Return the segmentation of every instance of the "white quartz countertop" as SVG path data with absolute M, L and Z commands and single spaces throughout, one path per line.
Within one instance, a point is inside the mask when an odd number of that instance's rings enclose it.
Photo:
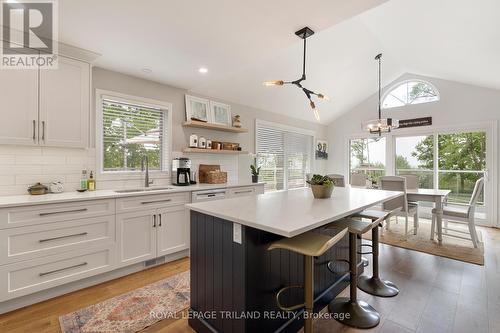
M 89 191 L 81 193 L 75 191 L 73 192 L 65 192 L 56 194 L 34 195 L 30 195 L 0 196 L 0 208 L 20 206 L 24 206 L 42 204 L 58 203 L 80 201 L 103 199 L 107 199 L 137 196 L 186 192 L 202 191 L 206 190 L 253 186 L 262 185 L 265 183 L 238 182 L 240 183 L 212 184 L 199 184 L 187 186 L 178 186 L 170 185 L 168 189 L 154 191 L 150 191 L 123 193 L 119 193 L 113 190 L 105 190 Z
M 224 199 L 220 200 L 188 204 L 186 206 L 192 210 L 261 230 L 287 237 L 292 237 L 317 228 L 329 223 L 383 202 L 404 195 L 400 192 L 352 188 L 346 188 L 336 187 L 333 192 L 332 197 L 328 199 L 314 199 L 310 188 L 286 191 L 274 192 L 259 195 Z

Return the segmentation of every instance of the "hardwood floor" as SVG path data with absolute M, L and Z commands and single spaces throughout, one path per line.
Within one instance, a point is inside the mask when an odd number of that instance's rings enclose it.
M 368 302 L 380 312 L 382 318 L 379 326 L 371 330 L 363 330 L 363 332 L 403 333 L 408 332 L 422 333 L 469 332 L 479 333 L 486 332 L 500 332 L 500 230 L 494 229 L 482 228 L 485 239 L 485 266 L 483 267 L 381 244 L 381 271 L 384 278 L 392 280 L 399 286 L 401 294 L 394 298 L 377 298 L 360 292 L 360 297 Z M 88 288 L 5 314 L 0 316 L 0 333 L 12 332 L 60 332 L 58 317 L 65 314 L 157 281 L 189 269 L 189 259 L 183 259 Z M 186 320 L 165 320 L 143 331 L 147 333 L 157 332 L 168 333 L 194 332 L 189 328 Z M 359 331 L 344 326 L 333 320 L 320 320 L 315 323 L 316 332 L 355 332 Z M 367 274 L 371 273 L 369 266 Z

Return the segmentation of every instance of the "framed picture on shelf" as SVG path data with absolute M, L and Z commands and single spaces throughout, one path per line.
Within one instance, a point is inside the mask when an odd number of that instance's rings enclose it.
M 211 113 L 211 122 L 215 124 L 224 125 L 230 127 L 232 126 L 231 107 L 231 106 L 226 104 L 212 101 L 210 101 Z
M 325 141 L 321 140 L 317 140 L 315 155 L 317 160 L 327 160 L 328 158 L 328 143 Z
M 185 95 L 186 113 L 186 120 L 189 121 L 193 120 L 198 121 L 207 122 L 211 122 L 210 100 L 202 98 L 189 95 Z

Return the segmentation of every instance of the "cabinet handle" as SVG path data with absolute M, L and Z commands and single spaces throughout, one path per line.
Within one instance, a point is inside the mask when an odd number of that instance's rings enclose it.
M 89 234 L 86 232 L 82 232 L 84 233 L 81 233 L 69 235 L 57 237 L 52 238 L 44 239 L 39 240 L 39 243 L 41 243 L 58 240 L 68 238 L 76 237 L 81 236 L 85 236 Z
M 43 217 L 44 216 L 54 215 L 59 214 L 69 213 L 84 212 L 88 210 L 89 209 L 85 208 L 83 209 L 79 209 L 63 211 L 53 212 L 39 213 L 39 216 Z
M 42 141 L 45 141 L 45 121 L 42 121 Z
M 169 202 L 173 200 L 171 199 L 166 199 L 166 200 L 150 201 L 145 202 L 141 202 L 141 204 L 145 205 L 159 203 L 165 202 Z
M 207 197 L 214 197 L 217 195 L 215 194 L 207 194 Z
M 237 194 L 250 193 L 254 191 L 252 190 L 247 190 L 243 191 L 238 191 L 234 193 Z
M 71 266 L 63 268 L 50 271 L 41 273 L 39 273 L 40 278 L 41 277 L 52 274 L 67 270 L 74 268 L 82 267 L 87 265 L 89 263 L 85 262 L 84 263 L 78 264 Z
M 156 215 L 153 215 L 153 227 L 156 228 Z
M 36 120 L 33 120 L 33 134 L 32 138 L 35 143 L 36 141 Z
M 159 214 L 158 213 L 159 223 L 159 227 L 163 226 L 162 225 L 162 220 L 161 216 L 163 215 Z

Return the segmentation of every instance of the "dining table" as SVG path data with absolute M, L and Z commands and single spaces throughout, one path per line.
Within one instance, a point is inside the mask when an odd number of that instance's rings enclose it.
M 434 203 L 435 209 L 437 232 L 437 237 L 440 244 L 442 243 L 442 226 L 443 208 L 443 204 L 445 200 L 450 193 L 450 190 L 436 189 L 406 189 L 407 197 L 408 201 L 427 202 Z M 431 240 L 433 240 L 432 233 L 431 234 Z

